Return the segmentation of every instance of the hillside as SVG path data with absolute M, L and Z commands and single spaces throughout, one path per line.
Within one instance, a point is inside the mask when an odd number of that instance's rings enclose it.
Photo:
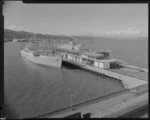
M 148 40 L 148 38 L 146 37 L 126 37 L 120 38 L 114 37 L 110 37 L 94 36 L 69 36 L 61 35 L 57 35 L 45 34 L 37 33 L 35 35 L 37 40 L 38 39 L 56 39 L 58 43 L 59 42 L 61 41 L 62 42 L 68 40 L 76 40 L 83 41 L 81 40 L 85 41 L 84 40 L 88 41 L 103 40 L 132 40 L 130 39 L 135 40 Z M 4 37 L 5 41 L 11 41 L 15 38 L 17 39 L 28 38 L 32 38 L 34 37 L 34 33 L 22 31 L 16 31 L 5 29 L 4 32 Z
M 44 34 L 36 33 L 36 34 L 30 32 L 20 31 L 16 31 L 5 29 L 4 32 L 4 37 L 5 41 L 11 41 L 15 38 L 16 39 L 31 38 L 33 38 L 35 34 L 36 38 L 37 39 L 50 39 L 65 40 L 71 40 L 72 38 L 68 36 L 60 35 L 54 35 Z

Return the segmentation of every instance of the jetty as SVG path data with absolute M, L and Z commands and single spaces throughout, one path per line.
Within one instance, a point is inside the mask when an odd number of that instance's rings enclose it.
M 102 97 L 95 100 L 91 100 L 87 102 L 88 101 L 78 104 L 80 105 L 75 105 L 64 108 L 51 112 L 37 116 L 36 118 L 112 118 L 121 117 L 127 114 L 134 112 L 139 109 L 148 107 L 148 85 L 146 84 L 134 88 L 122 91 L 105 96 Z
M 72 105 L 65 108 L 47 113 L 37 116 L 37 118 L 113 118 L 125 116 L 125 115 L 133 112 L 137 110 L 145 107 L 146 109 L 148 106 L 148 85 L 147 78 L 140 79 L 141 77 L 142 76 L 138 77 L 139 73 L 142 75 L 144 72 L 143 76 L 147 75 L 148 77 L 148 71 L 149 70 L 138 67 L 122 63 L 121 61 L 116 59 L 109 58 L 109 51 L 102 51 L 94 52 L 96 51 L 85 52 L 79 50 L 79 45 L 77 45 L 74 50 L 74 48 L 72 44 L 71 42 L 70 45 L 66 45 L 60 46 L 60 48 L 55 49 L 55 52 L 61 55 L 62 59 L 62 62 L 72 65 L 78 66 L 78 67 L 100 75 L 101 76 L 105 76 L 106 78 L 110 78 L 110 80 L 118 80 L 123 85 L 124 89 L 124 90 L 117 93 L 112 93 L 111 95 L 103 96 L 102 98 L 98 98 L 95 102 L 95 100 L 86 101 L 77 105 Z M 113 71 L 114 70 L 119 71 L 118 67 L 120 67 L 120 66 L 124 67 L 128 69 L 131 69 L 136 71 L 134 76 L 128 75 L 124 72 L 121 73 Z M 67 47 L 67 49 L 63 49 Z
M 121 117 L 123 115 L 138 109 L 139 108 L 148 105 L 148 93 L 146 92 L 142 93 L 143 92 L 132 92 L 133 91 L 141 88 L 139 87 L 143 87 L 142 86 L 131 89 L 127 92 L 122 94 L 109 97 L 108 95 L 108 98 L 96 103 L 90 104 L 80 108 L 76 109 L 76 107 L 73 108 L 75 109 L 71 111 L 67 111 L 56 115 L 50 116 L 53 118 L 58 118 L 71 117 L 72 115 L 72 119 L 78 112 L 78 114 L 80 113 L 81 118 L 84 117 L 88 116 L 88 118 L 112 118 Z M 140 93 L 141 93 L 143 94 L 141 95 Z
M 109 80 L 117 80 L 121 81 L 124 86 L 125 89 L 122 91 L 115 93 L 109 94 L 111 95 L 102 96 L 101 98 L 97 98 L 96 100 L 85 101 L 85 102 L 75 105 L 69 106 L 65 108 L 41 115 L 40 115 L 36 118 L 117 118 L 122 117 L 126 115 L 131 114 L 138 110 L 148 108 L 148 86 L 147 81 L 141 80 L 137 78 L 121 74 L 114 72 L 108 70 L 110 69 L 101 69 L 90 66 L 83 63 L 78 63 L 74 61 L 66 60 L 68 59 L 63 59 L 63 61 L 67 62 L 70 64 L 76 65 L 82 68 L 83 69 L 90 70 L 88 71 L 99 73 L 97 74 L 108 76 L 106 77 L 112 78 Z
M 117 80 L 121 81 L 123 84 L 125 88 L 129 89 L 145 84 L 147 84 L 147 81 L 140 80 L 140 79 L 125 75 L 114 72 L 108 70 L 97 68 L 93 66 L 88 65 L 83 63 L 77 63 L 77 62 L 65 59 L 63 59 L 64 61 L 70 63 L 70 64 L 74 64 L 82 68 L 89 70 L 93 72 L 93 71 L 97 73 L 105 75 L 109 77 L 114 78 Z

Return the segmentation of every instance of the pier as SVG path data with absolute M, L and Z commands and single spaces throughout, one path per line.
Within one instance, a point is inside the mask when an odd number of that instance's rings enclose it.
M 118 62 L 117 64 L 118 60 L 110 58 L 109 57 L 109 51 L 105 51 L 101 50 L 102 51 L 96 51 L 84 52 L 78 49 L 79 50 L 73 50 L 73 46 L 74 47 L 72 44 L 71 48 L 67 49 L 58 48 L 54 50 L 57 50 L 55 51 L 62 55 L 62 61 L 66 62 L 70 64 L 75 65 L 81 68 L 94 72 L 98 73 L 111 78 L 117 80 L 121 81 L 124 86 L 125 89 L 131 89 L 138 86 L 145 84 L 147 84 L 147 81 L 145 81 L 141 80 L 141 79 L 126 75 L 122 74 L 112 71 L 111 70 L 115 67 L 121 66 L 124 67 L 135 70 L 141 72 L 148 72 L 148 70 L 126 64 L 122 63 L 118 64 Z M 119 61 L 120 63 L 120 59 Z
M 63 58 L 63 61 L 67 62 L 71 64 L 74 64 L 82 68 L 89 70 L 93 72 L 93 71 L 100 74 L 103 74 L 109 77 L 114 78 L 117 80 L 121 81 L 126 89 L 130 89 L 141 85 L 147 84 L 147 81 L 140 80 L 140 79 L 125 75 L 114 72 L 104 69 L 97 68 L 93 66 L 88 65 L 86 64 L 73 61 L 66 59 Z
M 148 72 L 148 69 L 142 68 L 135 66 L 130 65 L 122 64 L 124 67 L 135 70 L 144 72 Z
M 107 59 L 95 60 L 91 57 L 89 58 L 78 51 L 57 49 L 56 52 L 60 53 L 62 56 L 62 62 L 65 62 L 71 65 L 71 64 L 83 69 L 99 74 L 100 76 L 104 76 L 110 78 L 112 79 L 110 80 L 116 80 L 120 81 L 123 85 L 124 86 L 124 90 L 117 93 L 113 93 L 110 95 L 103 96 L 102 98 L 97 98 L 97 100 L 84 101 L 84 102 L 77 105 L 73 105 L 73 103 L 71 106 L 54 111 L 37 116 L 37 118 L 113 118 L 125 116 L 125 115 L 133 112 L 142 108 L 147 108 L 148 106 L 148 82 L 139 78 L 115 72 L 110 68 L 110 63 L 116 62 L 115 59 Z M 136 70 L 139 72 L 148 72 L 148 70 L 139 68 L 139 67 L 132 66 L 126 65 L 127 68 Z M 101 57 L 103 57 L 102 54 Z
M 143 106 L 148 105 L 148 93 L 145 93 L 141 95 L 137 95 L 137 97 L 134 92 L 133 94 L 130 90 L 129 92 L 109 98 L 100 102 L 95 103 L 88 105 L 84 107 L 82 107 L 76 110 L 70 111 L 66 111 L 66 112 L 51 116 L 53 118 L 61 118 L 72 115 L 76 113 L 80 113 L 81 115 L 81 117 L 88 114 L 90 118 L 112 118 L 121 117 L 121 116 L 137 109 Z
M 134 88 L 122 91 L 105 96 L 101 97 L 103 98 L 99 98 L 96 100 L 91 100 L 87 102 L 86 101 L 78 105 L 73 105 L 72 107 L 72 111 L 70 107 L 63 108 L 52 112 L 37 116 L 36 118 L 66 118 L 64 117 L 73 118 L 86 118 L 86 116 L 89 118 L 113 118 L 120 117 L 127 114 L 135 111 L 139 109 L 144 107 L 148 107 L 148 92 L 147 94 L 148 89 L 148 85 L 146 84 Z
M 67 63 L 72 64 L 84 69 L 104 75 L 113 79 L 118 80 L 122 82 L 125 88 L 125 90 L 115 93 L 110 94 L 110 95 L 103 96 L 100 98 L 94 99 L 87 101 L 83 101 L 85 102 L 75 105 L 69 106 L 65 108 L 60 109 L 52 112 L 37 116 L 37 118 L 117 118 L 121 117 L 120 118 L 129 114 L 131 114 L 141 109 L 147 109 L 148 107 L 148 86 L 147 81 L 140 80 L 140 79 L 125 75 L 110 71 L 108 70 L 110 69 L 102 69 L 91 66 L 84 63 L 80 63 L 63 58 L 62 60 Z

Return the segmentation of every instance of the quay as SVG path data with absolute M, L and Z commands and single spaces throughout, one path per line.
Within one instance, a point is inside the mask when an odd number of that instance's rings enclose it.
M 67 62 L 71 64 L 74 64 L 82 68 L 89 70 L 93 72 L 93 71 L 97 73 L 105 75 L 109 77 L 114 78 L 117 80 L 120 80 L 123 84 L 126 89 L 130 89 L 144 84 L 147 84 L 147 81 L 140 80 L 140 79 L 125 75 L 110 71 L 109 70 L 108 68 L 107 70 L 105 69 L 97 68 L 93 66 L 88 65 L 83 63 L 80 63 L 66 59 L 63 58 L 63 61 Z
M 121 117 L 123 115 L 133 111 L 143 106 L 148 106 L 148 92 L 142 93 L 142 95 L 137 95 L 141 93 L 137 92 L 133 93 L 132 90 L 136 90 L 135 88 L 126 93 L 112 97 L 108 99 L 104 100 L 100 102 L 94 103 L 78 109 L 76 109 L 72 111 L 66 111 L 66 112 L 51 116 L 53 118 L 61 118 L 68 117 L 75 114 L 76 113 L 80 113 L 81 117 L 83 117 L 89 114 L 89 117 L 92 118 L 112 118 Z
M 124 115 L 137 110 L 143 107 L 148 107 L 148 85 L 146 84 L 144 85 L 143 85 L 130 89 L 117 93 L 112 94 L 108 96 L 101 98 L 95 101 L 96 100 L 91 100 L 91 102 L 87 103 L 86 102 L 79 105 L 72 105 L 73 109 L 71 111 L 71 107 L 64 108 L 60 110 L 57 110 L 53 112 L 44 114 L 37 117 L 36 118 L 76 118 L 113 118 L 120 117 Z
M 122 64 L 124 67 L 129 68 L 135 70 L 146 72 L 148 72 L 148 69 L 138 67 L 130 65 Z
M 141 80 L 140 79 L 121 74 L 104 69 L 94 68 L 83 63 L 77 63 L 63 58 L 63 61 L 67 62 L 70 64 L 74 64 L 84 69 L 85 69 L 96 72 L 99 74 L 104 74 L 109 77 L 116 78 L 114 79 L 119 80 L 124 83 L 125 90 L 115 93 L 113 93 L 109 95 L 103 96 L 100 98 L 98 98 L 95 100 L 86 101 L 77 105 L 68 106 L 68 107 L 48 113 L 41 115 L 40 115 L 36 118 L 117 118 L 122 117 L 126 115 L 134 113 L 134 112 L 143 108 L 147 109 L 148 107 L 148 86 L 147 81 Z
M 125 115 L 133 112 L 139 109 L 144 108 L 148 108 L 148 84 L 147 79 L 146 77 L 142 79 L 137 75 L 140 73 L 148 76 L 148 71 L 147 69 L 143 69 L 135 66 L 131 66 L 126 64 L 124 64 L 119 61 L 118 60 L 109 58 L 109 52 L 107 51 L 91 52 L 82 52 L 78 50 L 78 46 L 76 46 L 76 51 L 73 47 L 71 42 L 70 44 L 72 45 L 66 45 L 60 46 L 60 48 L 55 49 L 55 53 L 56 52 L 62 56 L 62 62 L 68 63 L 68 64 L 77 66 L 83 69 L 99 74 L 100 76 L 104 76 L 107 78 L 111 78 L 111 80 L 118 80 L 123 84 L 124 88 L 124 90 L 117 93 L 112 93 L 112 95 L 108 95 L 103 97 L 96 100 L 90 100 L 90 102 L 84 101 L 86 102 L 81 103 L 78 105 L 73 105 L 65 108 L 41 115 L 37 116 L 37 118 L 113 118 L 125 116 Z M 122 74 L 125 70 L 120 73 L 116 71 L 118 70 L 119 72 L 120 66 L 120 65 L 128 69 L 135 70 L 136 75 L 133 76 L 125 74 Z M 63 49 L 63 48 L 67 47 L 67 49 Z M 118 63 L 122 63 L 120 64 L 118 66 Z
M 78 46 L 80 45 L 74 45 L 71 41 L 69 44 L 65 45 L 59 45 L 59 47 L 54 50 L 62 56 L 62 62 L 66 62 L 70 64 L 75 65 L 79 67 L 90 71 L 95 72 L 114 79 L 117 80 L 121 81 L 124 86 L 125 89 L 129 89 L 145 84 L 147 84 L 147 81 L 141 80 L 141 79 L 126 75 L 122 74 L 112 71 L 115 67 L 115 69 L 119 67 L 124 67 L 135 70 L 141 72 L 148 72 L 148 70 L 142 69 L 138 67 L 129 65 L 124 63 L 120 60 L 110 58 L 109 55 L 110 55 L 109 51 L 103 51 L 105 50 L 97 51 L 81 51 Z

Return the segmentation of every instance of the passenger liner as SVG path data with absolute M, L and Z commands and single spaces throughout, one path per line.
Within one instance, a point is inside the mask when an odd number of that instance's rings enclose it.
M 37 64 L 38 64 L 51 67 L 55 67 L 60 68 L 62 64 L 62 60 L 60 55 L 55 54 L 55 51 L 52 49 L 50 49 L 46 51 L 46 50 L 44 51 L 39 49 L 37 50 L 31 50 L 31 46 L 33 47 L 34 46 L 35 48 L 35 45 L 33 45 L 27 46 L 27 42 L 25 46 L 26 47 L 23 47 L 20 51 L 20 52 L 22 55 L 22 56 L 31 61 Z

